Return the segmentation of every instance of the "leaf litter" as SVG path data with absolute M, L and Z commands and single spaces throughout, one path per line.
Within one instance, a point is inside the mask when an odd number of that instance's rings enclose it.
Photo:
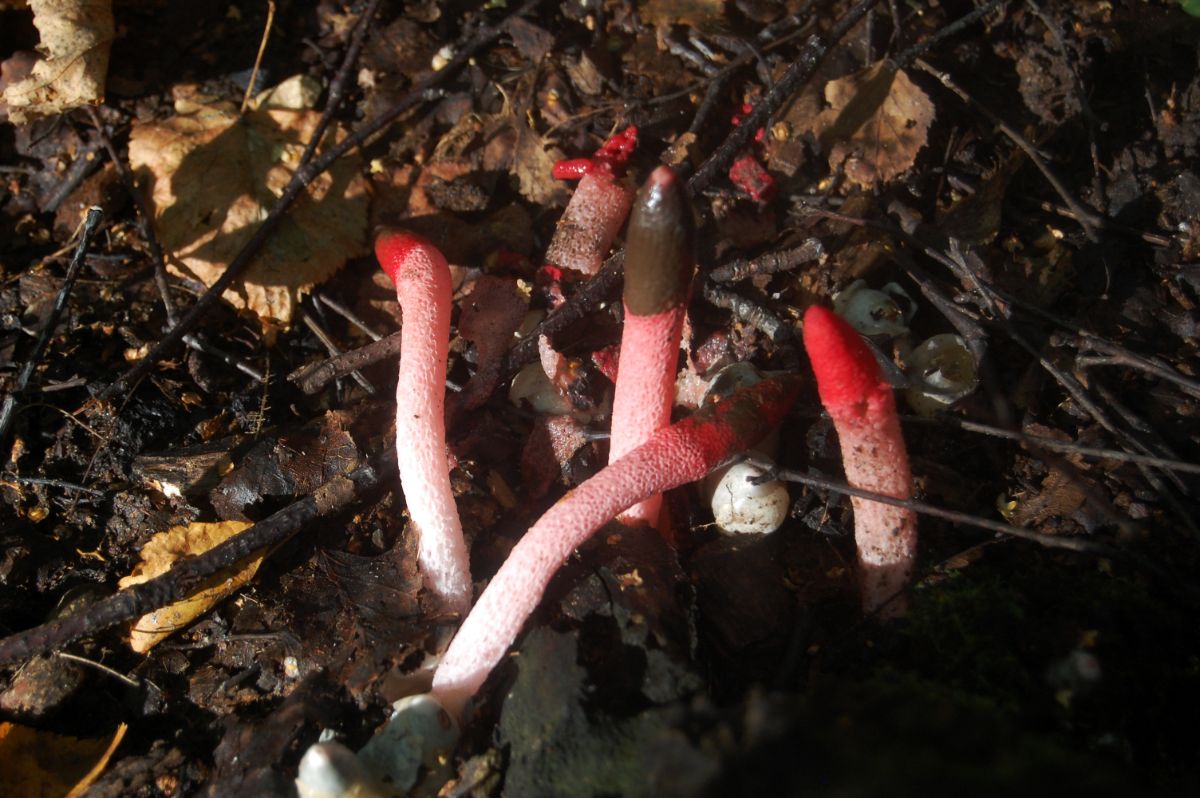
M 240 115 L 231 103 L 191 94 L 185 89 L 176 90 L 175 115 L 164 120 L 135 125 L 130 137 L 130 162 L 151 199 L 157 231 L 168 254 L 168 267 L 176 273 L 212 285 L 254 232 L 296 171 L 301 154 L 321 115 L 304 106 L 306 94 L 275 87 L 258 107 Z M 348 156 L 313 182 L 238 286 L 228 289 L 224 296 L 232 305 L 252 311 L 267 323 L 272 320 L 289 325 L 304 294 L 336 273 L 347 260 L 366 253 L 367 196 L 359 160 Z M 345 135 L 337 127 L 326 136 L 325 145 Z
M 852 611 L 853 561 L 845 502 L 822 491 L 793 489 L 792 518 L 776 536 L 753 543 L 721 541 L 686 492 L 669 500 L 682 538 L 673 568 L 651 570 L 652 552 L 626 552 L 611 538 L 579 554 L 482 704 L 445 795 L 552 794 L 566 782 L 587 793 L 686 795 L 845 790 L 915 794 L 924 780 L 972 791 L 1025 789 L 1054 776 L 1105 794 L 1134 794 L 1128 779 L 1175 787 L 1195 783 L 1193 733 L 1179 723 L 1193 689 L 1194 613 L 1166 580 L 1117 560 L 1044 549 L 923 519 L 927 568 L 907 627 L 884 628 Z M 980 391 L 949 409 L 953 417 L 1007 417 L 1043 437 L 1111 447 L 1127 427 L 1154 450 L 1194 458 L 1196 402 L 1174 387 L 1195 376 L 1194 190 L 1195 108 L 1194 44 L 1177 3 L 1009 5 L 934 47 L 928 55 L 1028 137 L 1086 207 L 1112 211 L 1101 249 L 1088 246 L 1024 152 L 954 100 L 882 61 L 893 20 L 882 10 L 834 49 L 809 88 L 813 106 L 768 126 L 756 152 L 779 191 L 754 203 L 721 176 L 694 199 L 706 238 L 701 269 L 749 263 L 725 307 L 696 296 L 689 310 L 689 376 L 694 384 L 731 359 L 804 371 L 788 340 L 799 311 L 862 278 L 874 289 L 899 280 L 917 300 L 914 342 L 967 322 L 985 325 L 988 357 Z M 536 312 L 573 295 L 549 296 L 538 260 L 568 193 L 545 166 L 560 155 L 586 154 L 616 128 L 635 121 L 647 135 L 634 174 L 644 174 L 664 151 L 686 172 L 717 150 L 742 102 L 759 102 L 816 28 L 825 32 L 848 2 L 794 19 L 799 3 L 604 4 L 545 7 L 508 31 L 389 137 L 372 140 L 341 184 L 332 178 L 317 206 L 371 168 L 371 190 L 346 198 L 383 224 L 402 219 L 455 251 L 459 335 L 450 370 L 451 391 L 470 385 L 450 433 L 453 474 L 479 580 L 488 577 L 543 506 L 604 462 L 605 351 L 616 341 L 620 312 L 611 292 L 546 342 L 579 368 L 568 389 L 599 412 L 591 421 L 536 415 L 504 401 L 512 328 L 526 301 Z M 197 328 L 212 340 L 271 366 L 272 379 L 257 385 L 205 354 L 161 360 L 119 412 L 88 402 L 76 379 L 108 378 L 160 336 L 163 321 L 129 217 L 118 217 L 50 350 L 64 356 L 39 367 L 40 398 L 21 417 L 0 492 L 9 515 L 0 562 L 0 607 L 12 628 L 32 627 L 70 585 L 107 586 L 133 567 L 133 553 L 153 532 L 217 519 L 262 520 L 389 447 L 386 401 L 370 400 L 348 382 L 302 397 L 277 374 L 326 355 L 307 327 L 280 334 L 272 350 L 225 312 Z M 94 794 L 286 792 L 299 750 L 329 728 L 357 747 L 384 719 L 388 702 L 415 689 L 454 622 L 423 607 L 402 494 L 384 472 L 380 484 L 273 552 L 250 585 L 141 657 L 101 636 L 82 652 L 140 683 L 135 688 L 81 666 L 39 721 L 87 738 L 124 711 L 133 737 Z M 119 50 L 102 119 L 119 141 L 123 124 L 184 144 L 172 167 L 144 168 L 157 226 L 180 275 L 218 274 L 238 246 L 220 247 L 258 222 L 291 169 L 314 112 L 304 107 L 232 113 L 235 77 L 215 72 L 250 59 L 219 36 L 201 44 L 145 7 L 120 20 L 149 51 L 204 54 L 187 68 L 141 75 Z M 1062 541 L 1124 546 L 1161 564 L 1195 559 L 1169 495 L 1125 461 L 1064 456 L 962 432 L 941 418 L 911 429 L 924 493 L 946 506 L 993 517 L 995 507 Z M 0 163 L 36 172 L 5 172 L 0 263 L 14 279 L 0 296 L 4 352 L 18 363 L 38 311 L 54 298 L 58 263 L 24 266 L 69 234 L 45 227 L 53 188 L 85 200 L 58 171 L 82 162 L 92 127 L 74 122 L 0 130 Z M 270 319 L 294 318 L 299 303 L 340 348 L 397 325 L 362 253 L 367 222 L 335 210 L 339 255 L 294 286 L 252 280 L 229 301 Z M 426 4 L 377 20 L 342 129 L 385 109 L 452 44 L 460 13 Z M 271 73 L 326 77 L 352 27 L 353 10 L 326 3 L 313 15 L 284 23 L 307 48 L 277 47 Z M 829 428 L 802 411 L 787 426 L 790 466 L 838 474 Z M 1090 355 L 1038 312 L 1084 327 L 1166 364 L 1154 372 Z M 943 5 L 899 12 L 899 39 L 916 42 L 953 21 Z M 811 236 L 830 258 L 772 271 L 754 264 Z M 334 407 L 363 418 L 350 440 L 336 427 L 296 432 Z M 1090 112 L 1106 123 L 1096 162 L 1078 145 Z M 323 279 L 323 294 L 364 317 L 352 322 L 301 296 Z M 394 380 L 394 358 L 361 366 L 377 390 Z M 962 245 L 972 272 L 947 273 L 937 255 Z M 664 608 L 683 645 L 656 646 Z M 258 184 L 211 158 L 209 148 L 237 164 L 254 163 Z M 1109 428 L 1089 417 L 1089 395 L 1113 413 Z M 977 285 L 1006 293 L 997 306 L 982 306 Z M 1072 397 L 1061 382 L 1074 375 L 1086 393 Z M 1077 113 L 1078 77 L 1092 109 Z M 879 353 L 902 363 L 904 342 Z M 1099 665 L 1099 682 L 1071 663 Z M 161 86 L 196 85 L 167 98 Z

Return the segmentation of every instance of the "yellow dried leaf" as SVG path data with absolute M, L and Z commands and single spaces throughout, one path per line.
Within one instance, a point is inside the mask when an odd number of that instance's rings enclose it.
M 34 23 L 40 34 L 39 50 L 44 57 L 34 67 L 29 77 L 5 88 L 3 96 L 12 123 L 19 124 L 103 100 L 110 49 L 115 34 L 111 0 L 31 0 L 29 4 L 34 12 Z
M 6 795 L 75 798 L 82 795 L 102 773 L 127 730 L 127 724 L 120 724 L 111 738 L 83 739 L 46 732 L 7 722 L 0 724 L 0 760 L 3 764 L 3 784 Z
M 178 114 L 164 121 L 135 125 L 130 135 L 130 162 L 148 188 L 156 223 L 172 271 L 212 285 L 253 234 L 292 177 L 304 147 L 321 117 L 316 111 L 267 107 L 239 116 L 229 105 L 177 102 Z M 349 259 L 366 253 L 367 199 L 358 157 L 347 155 L 317 179 L 302 193 L 242 279 L 223 294 L 234 306 L 249 308 L 264 319 L 289 323 L 300 300 L 311 287 L 329 278 Z M 322 150 L 345 134 L 332 128 L 322 145 Z
M 867 69 L 828 83 L 825 88 L 825 98 L 830 107 L 819 115 L 814 126 L 823 151 L 827 153 L 831 169 L 842 167 L 848 181 L 866 188 L 894 179 L 912 166 L 918 153 L 926 145 L 929 126 L 935 115 L 933 106 L 927 95 L 902 72 L 891 69 L 883 60 Z
M 134 624 L 130 634 L 130 646 L 136 653 L 144 653 L 171 634 L 186 626 L 244 585 L 253 577 L 262 561 L 263 553 L 258 553 L 209 578 L 191 595 L 177 602 L 147 614 Z M 130 575 L 121 579 L 119 585 L 122 589 L 147 581 L 168 571 L 174 563 L 185 557 L 202 554 L 252 525 L 241 520 L 215 523 L 195 523 L 170 529 L 151 538 L 141 550 L 142 561 Z

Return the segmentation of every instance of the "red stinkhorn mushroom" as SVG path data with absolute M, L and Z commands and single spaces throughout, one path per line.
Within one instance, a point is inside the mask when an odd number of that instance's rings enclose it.
M 592 158 L 561 161 L 555 164 L 552 175 L 557 179 L 581 179 L 559 222 L 546 254 L 547 263 L 590 276 L 598 272 L 629 211 L 633 192 L 618 180 L 626 162 L 636 145 L 637 129 L 631 126 L 607 140 Z
M 651 174 L 637 198 L 629 223 L 624 268 L 624 319 L 612 415 L 609 463 L 614 462 L 670 423 L 681 333 L 695 265 L 692 213 L 678 181 L 670 168 L 661 165 Z M 622 514 L 622 520 L 639 520 L 655 526 L 663 499 L 658 493 Z
M 445 438 L 444 397 L 450 325 L 451 279 L 446 259 L 431 243 L 413 234 L 391 229 L 382 231 L 376 239 L 376 255 L 383 269 L 393 279 L 402 311 L 401 358 L 397 388 L 396 445 L 401 483 L 410 515 L 419 535 L 419 565 L 427 585 L 449 611 L 464 613 L 471 607 L 472 587 L 467 551 L 450 482 Z
M 798 393 L 798 380 L 792 376 L 763 381 L 660 431 L 571 491 L 547 511 L 521 539 L 478 600 L 448 648 L 434 676 L 432 693 L 450 712 L 459 715 L 466 700 L 475 693 L 504 654 L 539 601 L 552 576 L 578 546 L 621 511 L 647 497 L 699 479 L 733 455 L 759 441 L 783 416 Z
M 855 487 L 901 499 L 912 498 L 913 482 L 891 390 L 875 357 L 856 331 L 832 311 L 812 305 L 804 316 L 803 339 L 816 376 L 820 399 L 833 420 L 839 438 L 847 481 Z M 884 618 L 902 615 L 907 607 L 904 592 L 913 572 L 917 535 L 916 514 L 911 510 L 853 497 L 855 533 L 860 572 L 859 576 L 864 612 L 879 611 Z

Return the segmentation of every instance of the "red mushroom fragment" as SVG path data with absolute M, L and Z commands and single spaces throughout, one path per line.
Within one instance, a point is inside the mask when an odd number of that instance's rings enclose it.
M 633 193 L 619 178 L 629 157 L 636 145 L 637 128 L 630 126 L 607 141 L 592 158 L 561 161 L 555 164 L 553 174 L 556 179 L 581 179 L 559 222 L 546 254 L 547 262 L 561 268 L 569 269 L 590 276 L 598 272 L 629 211 Z
M 402 311 L 401 358 L 397 388 L 396 445 L 401 483 L 410 515 L 419 533 L 419 563 L 426 585 L 450 611 L 464 613 L 471 607 L 472 587 L 467 551 L 450 482 L 445 437 L 444 398 L 450 325 L 451 279 L 447 263 L 439 250 L 423 238 L 404 231 L 386 229 L 376 239 L 376 255 L 383 269 L 393 279 Z
M 797 395 L 799 380 L 791 376 L 765 380 L 654 434 L 650 439 L 578 486 L 552 506 L 524 535 L 478 600 L 449 647 L 434 675 L 432 695 L 456 716 L 505 653 L 536 606 L 552 576 L 578 546 L 621 511 L 649 496 L 699 479 L 727 459 L 758 441 L 780 422 Z
M 660 166 L 652 173 L 636 199 L 629 226 L 624 267 L 624 319 L 612 415 L 609 462 L 613 463 L 670 422 L 682 329 L 695 266 L 694 235 L 691 210 L 679 182 L 669 167 Z M 663 497 L 657 493 L 622 514 L 622 519 L 656 525 Z
M 837 430 L 847 479 L 852 486 L 901 499 L 913 497 L 913 482 L 891 390 L 874 355 L 854 328 L 830 310 L 812 305 L 804 314 L 803 339 L 816 376 L 819 395 Z M 916 514 L 911 510 L 858 498 L 852 498 L 863 610 L 889 618 L 904 614 L 906 607 L 904 592 L 914 569 L 917 534 Z

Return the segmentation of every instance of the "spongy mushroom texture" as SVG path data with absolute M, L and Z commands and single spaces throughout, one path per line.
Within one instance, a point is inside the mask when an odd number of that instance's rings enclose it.
M 468 555 L 450 482 L 445 440 L 444 397 L 450 325 L 451 279 L 446 259 L 433 245 L 417 236 L 399 231 L 386 231 L 377 238 L 376 251 L 381 265 L 395 283 L 403 317 L 401 333 L 401 362 L 396 394 L 397 404 L 396 445 L 401 483 L 410 516 L 419 533 L 419 564 L 427 585 L 450 611 L 466 613 L 472 594 Z
M 635 201 L 626 241 L 623 329 L 612 414 L 609 463 L 618 459 L 670 423 L 682 330 L 695 264 L 691 210 L 678 180 L 669 167 L 660 166 L 650 175 Z M 655 494 L 622 514 L 621 521 L 656 524 L 661 508 L 662 494 Z
M 583 176 L 560 219 L 546 254 L 546 261 L 556 266 L 592 276 L 599 271 L 628 214 L 632 199 L 632 192 L 618 181 L 607 169 L 597 168 Z
M 805 313 L 803 337 L 813 367 L 822 404 L 830 414 L 839 436 L 846 478 L 855 487 L 901 499 L 912 498 L 913 482 L 892 392 L 870 350 L 851 326 L 831 311 L 815 305 Z M 855 529 L 864 610 L 890 618 L 905 612 L 904 590 L 912 576 L 916 548 L 916 514 L 911 510 L 853 497 Z
M 700 479 L 715 466 L 758 440 L 781 419 L 795 397 L 795 380 L 765 381 L 728 400 L 658 432 L 645 443 L 606 467 L 551 507 L 520 540 L 459 629 L 434 676 L 432 693 L 446 708 L 459 715 L 465 702 L 477 691 L 538 604 L 550 579 L 570 554 L 592 534 L 621 511 L 648 496 Z
M 681 307 L 678 312 L 641 316 L 627 313 L 624 319 L 622 333 L 623 342 L 618 367 L 616 395 L 614 399 L 613 426 L 610 442 L 610 462 L 614 461 L 641 443 L 654 431 L 668 425 L 673 398 L 683 312 Z M 641 342 L 641 346 L 626 345 L 632 341 Z

